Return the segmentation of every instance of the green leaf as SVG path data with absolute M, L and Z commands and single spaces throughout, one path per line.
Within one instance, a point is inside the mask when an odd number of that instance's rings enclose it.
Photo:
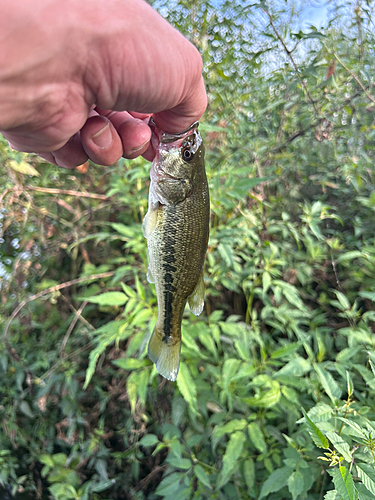
M 287 482 L 293 471 L 290 467 L 284 466 L 284 467 L 277 469 L 273 472 L 272 472 L 268 478 L 263 484 L 260 492 L 259 499 L 260 500 L 265 497 L 270 493 L 278 491 L 282 488 L 287 485 Z
M 266 293 L 271 284 L 272 279 L 269 273 L 265 271 L 262 276 L 262 284 L 264 293 Z
M 40 462 L 44 464 L 49 466 L 50 467 L 54 467 L 54 462 L 51 456 L 52 455 L 44 454 L 43 454 L 38 457 L 38 458 Z
M 269 390 L 262 391 L 258 394 L 253 397 L 249 398 L 244 398 L 244 402 L 251 406 L 269 408 L 275 405 L 279 402 L 281 395 L 281 391 L 279 382 L 275 380 L 270 380 L 267 385 L 269 388 Z
M 287 482 L 288 487 L 293 499 L 294 500 L 300 495 L 304 488 L 304 480 L 302 475 L 300 471 L 296 470 L 289 478 Z
M 360 291 L 358 295 L 364 298 L 368 299 L 375 302 L 375 292 L 365 291 Z
M 367 437 L 366 436 L 362 428 L 355 422 L 349 419 L 348 419 L 341 417 L 337 417 L 348 426 L 351 428 L 347 429 L 346 432 L 351 435 L 359 438 L 363 440 Z
M 346 370 L 347 388 L 347 392 L 349 397 L 352 396 L 354 389 L 353 381 L 352 380 L 349 372 L 347 371 Z
M 185 363 L 181 363 L 177 380 L 177 385 L 180 392 L 183 397 L 188 404 L 193 414 L 198 415 L 197 406 L 197 392 L 195 383 L 191 376 L 189 369 Z
M 315 363 L 314 368 L 317 373 L 324 390 L 331 400 L 333 404 L 336 404 L 336 400 L 341 397 L 341 391 L 337 383 L 334 379 L 331 374 L 320 365 Z
M 160 442 L 159 441 L 158 437 L 154 434 L 146 434 L 139 442 L 139 444 L 145 447 L 152 446 L 153 446 Z
M 65 467 L 68 458 L 67 455 L 64 453 L 57 453 L 51 456 L 55 465 L 59 465 L 63 467 Z
M 78 498 L 76 489 L 71 485 L 69 484 L 60 483 L 56 483 L 49 487 L 49 489 L 52 494 L 56 499 L 61 500 L 75 499 Z
M 325 422 L 329 420 L 332 416 L 333 410 L 330 406 L 325 403 L 320 402 L 308 411 L 308 415 L 314 423 Z
M 128 371 L 135 370 L 148 366 L 150 366 L 150 364 L 147 359 L 142 360 L 131 358 L 120 358 L 113 361 L 111 362 L 116 365 L 120 368 Z
M 106 292 L 102 294 L 96 296 L 84 298 L 82 297 L 78 299 L 83 300 L 88 302 L 97 304 L 103 306 L 119 306 L 123 305 L 127 302 L 128 298 L 124 293 L 115 291 L 113 292 Z
M 8 166 L 13 170 L 21 173 L 27 175 L 35 176 L 39 177 L 40 173 L 31 165 L 25 161 L 23 160 L 19 162 L 19 163 L 14 160 L 12 160 L 8 162 Z
M 309 32 L 311 33 L 304 34 L 303 37 L 305 39 L 316 38 L 320 39 L 323 38 L 327 38 L 325 37 L 327 36 L 320 32 Z
M 186 470 L 190 469 L 192 467 L 192 463 L 190 459 L 184 458 L 172 456 L 172 457 L 167 459 L 167 462 L 174 466 L 174 467 Z
M 218 246 L 218 251 L 220 254 L 225 263 L 228 267 L 233 268 L 234 266 L 234 256 L 233 249 L 229 244 L 225 244 L 219 243 Z
M 248 425 L 248 430 L 249 436 L 256 449 L 261 453 L 265 454 L 267 451 L 267 446 L 265 441 L 263 437 L 263 434 L 259 426 L 256 422 L 253 422 Z
M 133 324 L 139 328 L 141 327 L 152 317 L 153 313 L 151 309 L 147 308 L 139 311 L 132 319 L 132 324 Z
M 177 473 L 175 472 L 165 477 L 158 486 L 155 491 L 155 495 L 164 496 L 174 493 L 178 491 L 180 487 L 180 483 L 184 477 L 184 473 Z
M 138 374 L 137 372 L 133 372 L 128 376 L 127 381 L 126 387 L 127 389 L 127 393 L 131 409 L 132 414 L 133 413 L 135 412 L 137 396 Z
M 334 469 L 328 469 L 328 473 L 332 476 L 335 487 L 337 491 L 341 496 L 343 500 L 356 500 L 356 492 L 352 476 L 348 470 L 343 465 Z
M 213 452 L 215 452 L 216 447 L 221 437 L 226 434 L 230 434 L 236 431 L 245 429 L 247 422 L 245 419 L 234 419 L 226 424 L 215 427 L 213 434 L 212 432 L 211 444 Z
M 299 356 L 288 363 L 283 366 L 275 375 L 276 378 L 280 376 L 295 376 L 299 377 L 303 375 L 307 372 L 311 370 L 311 364 L 309 360 Z
M 139 398 L 142 405 L 145 405 L 147 396 L 148 385 L 150 377 L 150 370 L 146 368 L 147 369 L 141 370 L 138 374 L 138 378 L 137 393 Z
M 127 226 L 121 223 L 112 223 L 111 226 L 115 231 L 119 233 L 128 238 L 134 238 L 134 228 Z
M 227 133 L 227 128 L 218 126 L 217 125 L 213 125 L 206 123 L 203 122 L 203 123 L 199 125 L 199 130 L 206 132 L 218 132 Z
M 374 465 L 362 463 L 356 463 L 358 476 L 361 480 L 368 491 L 369 490 L 374 496 L 375 494 L 375 469 Z
M 247 423 L 248 422 L 244 419 L 234 419 L 229 422 L 223 425 L 216 427 L 213 433 L 214 438 L 215 437 L 219 437 L 219 438 L 228 433 L 229 434 L 234 432 L 238 430 L 242 430 L 246 427 Z
M 238 465 L 237 461 L 241 455 L 243 446 L 246 440 L 245 433 L 241 431 L 237 431 L 232 434 L 228 443 L 223 459 L 223 467 L 218 476 L 217 488 L 223 487 L 229 480 L 234 471 L 236 470 Z
M 349 302 L 345 295 L 341 292 L 339 291 L 335 291 L 335 293 L 343 310 L 349 310 L 350 308 L 351 307 Z
M 339 497 L 337 490 L 331 490 L 327 492 L 324 497 L 324 500 L 338 500 L 340 499 L 340 495 Z
M 358 483 L 357 481 L 356 486 L 356 487 L 358 494 L 358 500 L 374 500 L 375 496 L 367 489 L 363 483 Z
M 29 404 L 27 403 L 29 402 L 22 400 L 19 406 L 19 408 L 22 412 L 25 415 L 30 418 L 34 418 L 35 416 L 31 409 Z
M 105 490 L 108 489 L 115 484 L 115 479 L 111 479 L 107 480 L 102 480 L 90 487 L 90 490 L 93 492 L 100 492 Z M 81 490 L 80 488 L 79 493 Z M 84 485 L 86 484 L 85 482 Z
M 192 489 L 191 486 L 186 487 L 184 485 L 180 487 L 177 492 L 164 496 L 163 500 L 185 500 L 190 498 L 192 493 Z M 186 484 L 186 481 L 183 483 Z
M 98 473 L 101 479 L 107 481 L 109 480 L 108 475 L 107 466 L 107 462 L 103 459 L 97 459 L 95 463 L 95 469 Z
M 227 359 L 226 359 L 223 365 L 222 372 L 222 379 L 223 387 L 228 390 L 233 377 L 237 374 L 240 364 L 241 366 L 241 361 L 237 359 L 231 358 Z
M 279 280 L 274 280 L 273 285 L 279 286 L 281 289 L 283 294 L 288 301 L 297 308 L 302 311 L 308 316 L 310 315 L 299 295 L 299 292 L 297 288 L 289 283 Z
M 345 442 L 343 438 L 336 433 L 335 432 L 327 431 L 326 436 L 336 449 L 344 458 L 347 462 L 351 463 L 352 459 L 352 457 L 348 443 Z
M 135 279 L 136 288 L 138 296 L 143 300 L 145 300 L 146 299 L 145 290 L 143 286 L 140 281 L 138 276 L 136 276 Z
M 254 460 L 251 458 L 244 460 L 243 471 L 244 479 L 245 479 L 247 487 L 248 487 L 248 491 L 252 493 L 253 491 L 254 486 L 255 482 L 255 471 Z
M 312 434 L 310 431 L 310 434 L 315 444 L 320 448 L 329 449 L 329 444 L 328 440 L 320 430 L 315 424 L 308 416 L 302 407 L 302 411 L 304 415 L 304 416 L 312 430 Z
M 86 389 L 95 371 L 96 364 L 99 357 L 111 343 L 128 338 L 133 333 L 133 329 L 129 327 L 127 321 L 111 321 L 93 332 L 92 335 L 98 335 L 98 346 L 90 352 L 89 359 L 89 365 L 86 371 L 86 377 L 83 389 Z
M 344 262 L 348 260 L 352 261 L 357 258 L 362 257 L 364 257 L 363 253 L 359 251 L 355 250 L 357 251 L 350 251 L 340 255 L 336 260 L 338 262 Z M 362 292 L 359 292 L 359 294 L 360 296 Z
M 216 345 L 211 333 L 208 329 L 204 328 L 205 329 L 201 328 L 203 329 L 199 332 L 199 339 L 200 341 L 207 350 L 214 355 L 215 359 L 217 359 L 217 350 Z
M 284 357 L 286 357 L 291 354 L 292 354 L 300 348 L 301 344 L 300 342 L 295 342 L 297 343 L 292 343 L 286 344 L 286 345 L 274 350 L 271 355 L 271 359 L 276 359 Z
M 129 286 L 121 282 L 121 286 L 124 292 L 128 297 L 129 298 L 136 298 L 137 296 L 135 291 Z
M 211 490 L 212 490 L 212 487 L 210 482 L 208 476 L 205 471 L 201 465 L 198 464 L 194 466 L 194 473 L 197 478 L 199 482 Z

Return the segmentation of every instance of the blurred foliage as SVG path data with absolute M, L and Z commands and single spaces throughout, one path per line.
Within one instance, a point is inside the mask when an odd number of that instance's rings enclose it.
M 375 116 L 374 1 L 329 3 L 329 22 L 324 30 L 299 21 L 299 4 L 288 2 L 211 2 L 179 0 L 175 2 L 157 2 L 156 7 L 201 49 L 210 104 L 201 128 L 205 140 L 212 213 L 210 239 L 205 272 L 206 308 L 199 319 L 186 312 L 183 321 L 182 363 L 176 385 L 159 377 L 146 355 L 147 337 L 157 317 L 155 290 L 146 281 L 147 251 L 140 224 L 147 208 L 150 164 L 143 160 L 122 161 L 110 168 L 91 166 L 86 174 L 58 169 L 37 158 L 14 152 L 0 141 L 1 297 L 0 323 L 3 331 L 11 314 L 19 306 L 5 339 L 11 346 L 0 346 L 0 483 L 14 494 L 28 491 L 32 498 L 115 500 L 286 499 L 367 500 L 375 498 L 375 192 L 374 188 Z

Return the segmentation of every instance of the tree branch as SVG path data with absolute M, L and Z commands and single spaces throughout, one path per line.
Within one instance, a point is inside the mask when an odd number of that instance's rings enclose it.
M 109 200 L 111 197 L 94 193 L 90 193 L 73 190 L 58 189 L 52 188 L 45 188 L 34 186 L 25 185 L 23 188 L 29 190 L 46 193 L 60 195 L 58 194 L 80 197 L 95 199 L 104 200 Z
M 9 328 L 11 323 L 25 305 L 49 293 L 52 293 L 74 285 L 95 279 L 99 279 L 109 277 L 113 275 L 114 271 L 104 273 L 96 274 L 80 278 L 66 282 L 56 286 L 50 287 L 22 301 L 16 308 L 8 320 L 5 327 L 3 334 L 2 339 L 7 350 L 10 355 L 15 361 L 20 362 L 21 358 L 13 347 L 9 343 L 7 339 L 8 333 Z
M 344 68 L 345 70 L 349 72 L 349 73 L 355 80 L 364 92 L 367 97 L 371 102 L 375 103 L 375 99 L 370 95 L 362 83 L 359 79 L 345 64 L 337 54 L 337 53 L 333 52 L 334 56 L 337 60 Z
M 338 107 L 333 110 L 325 116 L 323 116 L 318 120 L 314 122 L 304 129 L 300 129 L 299 131 L 295 132 L 291 135 L 279 146 L 271 149 L 271 153 L 274 154 L 279 152 L 285 148 L 289 144 L 299 137 L 305 135 L 308 131 L 317 126 L 324 120 L 328 120 L 331 115 L 340 111 L 350 104 L 355 98 L 361 95 L 361 93 L 357 92 L 347 99 Z
M 84 301 L 81 305 L 79 309 L 77 310 L 75 315 L 65 335 L 62 343 L 60 349 L 60 358 L 63 358 L 63 354 L 67 343 L 71 333 L 73 330 L 78 320 L 81 316 L 83 310 L 86 306 L 88 302 Z
M 263 12 L 264 11 L 268 17 L 271 25 L 275 34 L 282 45 L 294 68 L 308 97 L 312 104 L 317 115 L 319 117 L 319 112 L 316 106 L 316 103 L 311 95 L 309 90 L 305 82 L 302 77 L 299 69 L 293 57 L 291 49 L 289 50 L 285 42 L 279 33 L 273 21 L 273 19 L 269 11 L 263 8 Z

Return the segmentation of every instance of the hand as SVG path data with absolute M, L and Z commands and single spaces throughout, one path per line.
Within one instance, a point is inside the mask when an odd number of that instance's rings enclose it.
M 85 162 L 89 158 L 97 164 L 110 165 L 121 157 L 132 158 L 142 155 L 150 160 L 154 155 L 150 143 L 151 131 L 147 124 L 148 118 L 152 114 L 157 125 L 168 132 L 179 132 L 201 117 L 206 107 L 206 95 L 201 74 L 202 62 L 198 50 L 142 0 L 33 0 L 18 0 L 16 10 L 13 0 L 3 0 L 1 4 L 2 18 L 0 37 L 2 47 L 6 49 L 0 57 L 0 131 L 15 149 L 28 152 L 36 152 L 51 162 L 67 168 L 72 168 Z

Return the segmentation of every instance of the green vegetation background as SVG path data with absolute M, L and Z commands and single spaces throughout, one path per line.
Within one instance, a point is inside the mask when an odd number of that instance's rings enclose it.
M 157 317 L 155 289 L 146 282 L 147 252 L 140 224 L 146 211 L 150 164 L 143 160 L 121 161 L 109 169 L 92 165 L 86 174 L 58 169 L 37 158 L 14 152 L 1 140 L 0 203 L 1 300 L 0 323 L 5 336 L 0 348 L 0 483 L 14 493 L 29 492 L 29 498 L 138 500 L 259 499 L 371 500 L 375 498 L 375 191 L 374 187 L 375 115 L 374 1 L 329 3 L 329 27 L 300 26 L 298 4 L 283 2 L 244 4 L 238 1 L 212 2 L 181 0 L 156 4 L 160 11 L 199 47 L 204 59 L 204 70 L 210 104 L 201 126 L 206 146 L 207 170 L 211 194 L 211 233 L 205 269 L 206 305 L 200 318 L 184 313 L 181 370 L 176 384 L 161 379 L 146 356 L 147 337 Z

